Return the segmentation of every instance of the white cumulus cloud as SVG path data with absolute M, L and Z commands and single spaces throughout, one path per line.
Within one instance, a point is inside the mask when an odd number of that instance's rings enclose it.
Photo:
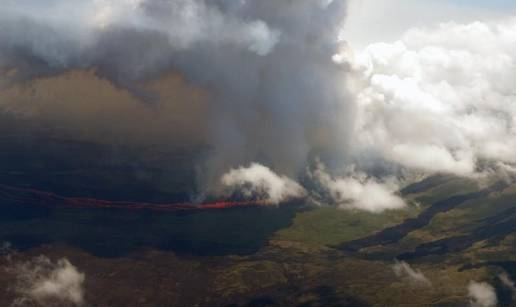
M 491 307 L 497 305 L 497 298 L 496 293 L 494 289 L 490 284 L 483 282 L 470 282 L 468 289 L 468 299 L 471 307 Z
M 16 290 L 20 296 L 13 304 L 15 306 L 24 306 L 35 303 L 45 306 L 51 303 L 59 302 L 71 306 L 81 306 L 84 302 L 84 293 L 83 284 L 85 279 L 85 275 L 77 270 L 67 259 L 61 259 L 56 262 L 53 262 L 43 255 L 25 263 L 17 264 L 14 268 L 17 278 Z
M 358 114 L 353 144 L 357 153 L 370 152 L 398 165 L 426 172 L 445 172 L 460 175 L 470 176 L 478 174 L 480 163 L 487 161 L 494 165 L 510 165 L 516 163 L 516 92 L 514 86 L 516 79 L 516 18 L 489 22 L 476 22 L 465 24 L 449 22 L 433 28 L 416 28 L 409 30 L 397 41 L 390 43 L 381 42 L 372 44 L 355 53 L 352 63 L 359 73 L 357 80 Z

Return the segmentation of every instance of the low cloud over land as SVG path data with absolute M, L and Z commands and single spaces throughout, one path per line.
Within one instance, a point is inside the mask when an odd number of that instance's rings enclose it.
M 410 283 L 416 286 L 431 286 L 431 283 L 422 272 L 418 270 L 414 270 L 409 264 L 403 261 L 396 261 L 392 267 L 395 273 L 398 277 L 405 278 Z
M 483 282 L 470 282 L 468 289 L 468 297 L 470 306 L 475 307 L 492 307 L 497 305 L 497 296 L 494 288 L 490 284 Z
M 13 302 L 13 306 L 24 306 L 35 303 L 42 306 L 64 305 L 69 306 L 81 306 L 84 302 L 84 291 L 83 286 L 85 275 L 77 270 L 67 259 L 61 259 L 56 262 L 54 262 L 44 256 L 40 256 L 27 262 L 15 264 L 12 269 L 17 278 L 14 290 L 18 293 L 19 297 Z

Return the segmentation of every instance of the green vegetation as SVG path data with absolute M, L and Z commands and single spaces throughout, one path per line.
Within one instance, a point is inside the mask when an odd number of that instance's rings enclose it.
M 444 181 L 440 184 L 424 191 L 416 194 L 407 195 L 407 200 L 416 202 L 426 206 L 430 205 L 436 202 L 447 198 L 455 195 L 471 193 L 479 190 L 479 186 L 477 182 L 471 179 L 464 178 L 450 177 L 448 180 Z
M 358 210 L 339 209 L 332 207 L 320 207 L 304 212 L 298 213 L 294 219 L 291 227 L 279 231 L 273 236 L 272 241 L 289 241 L 310 248 L 322 248 L 370 235 L 387 227 L 393 226 L 419 214 L 423 208 L 413 204 L 420 204 L 425 207 L 435 202 L 455 195 L 473 192 L 478 190 L 478 184 L 471 180 L 467 179 L 450 177 L 442 183 L 422 192 L 406 196 L 406 201 L 412 204 L 404 210 L 387 211 L 381 214 L 370 213 Z
M 324 206 L 301 211 L 297 206 L 286 206 L 175 214 L 113 210 L 87 210 L 67 209 L 36 212 L 30 219 L 4 219 L 0 233 L 8 238 L 10 234 L 22 233 L 23 240 L 50 240 L 49 244 L 37 244 L 34 250 L 29 251 L 32 255 L 47 254 L 56 259 L 66 256 L 88 276 L 87 292 L 92 305 L 122 305 L 133 295 L 142 301 L 142 305 L 165 306 L 225 306 L 233 302 L 237 306 L 257 306 L 270 304 L 276 306 L 418 306 L 463 306 L 467 299 L 467 286 L 471 280 L 485 281 L 494 285 L 503 267 L 474 265 L 488 261 L 516 261 L 516 235 L 509 226 L 498 230 L 497 225 L 516 220 L 516 187 L 464 203 L 434 216 L 429 224 L 409 233 L 398 242 L 367 247 L 358 252 L 342 251 L 330 247 L 344 242 L 365 237 L 418 215 L 436 201 L 482 189 L 470 180 L 450 178 L 426 190 L 404 196 L 410 206 L 404 210 L 387 211 L 381 214 Z M 442 253 L 421 254 L 406 260 L 415 271 L 424 274 L 431 284 L 417 284 L 406 275 L 399 276 L 393 271 L 394 257 L 415 251 L 421 244 L 459 236 L 469 237 L 461 241 L 449 241 L 452 247 L 463 245 L 465 249 L 444 248 Z M 158 289 L 141 287 L 141 280 L 152 280 Z M 476 231 L 487 227 L 495 231 L 478 235 Z M 6 287 L 8 280 L 0 278 L 0 288 Z M 116 283 L 115 292 L 108 287 Z M 40 239 L 36 234 L 49 234 Z M 473 268 L 461 269 L 470 263 Z M 270 244 L 263 244 L 268 237 Z M 24 252 L 15 257 L 24 257 Z
M 510 209 L 515 207 L 516 192 L 510 190 L 503 193 L 497 193 L 489 196 L 488 198 L 475 200 L 465 203 L 449 211 L 437 214 L 428 225 L 413 232 L 403 240 L 405 242 L 412 241 L 420 243 L 432 241 L 448 237 L 466 234 L 481 226 L 483 226 L 489 223 L 488 219 L 495 216 L 503 213 Z M 506 218 L 511 218 L 509 214 Z M 513 216 L 516 212 L 512 212 Z
M 280 230 L 273 238 L 273 240 L 292 241 L 304 244 L 310 247 L 320 247 L 332 245 L 362 237 L 396 224 L 400 223 L 407 218 L 414 216 L 418 213 L 419 209 L 415 207 L 410 207 L 404 210 L 390 211 L 380 214 L 369 213 L 364 211 L 341 209 L 330 207 L 320 207 L 309 211 L 298 213 L 294 219 L 292 227 Z

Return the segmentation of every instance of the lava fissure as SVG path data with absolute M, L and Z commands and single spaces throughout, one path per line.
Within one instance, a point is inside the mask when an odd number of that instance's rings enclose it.
M 204 210 L 212 210 L 233 208 L 237 207 L 258 206 L 271 205 L 271 203 L 263 200 L 241 201 L 222 201 L 202 204 L 186 203 L 168 203 L 161 204 L 140 202 L 122 201 L 113 201 L 82 197 L 66 197 L 51 192 L 0 185 L 0 198 L 15 202 L 57 208 L 93 208 L 137 210 L 166 211 L 181 211 Z

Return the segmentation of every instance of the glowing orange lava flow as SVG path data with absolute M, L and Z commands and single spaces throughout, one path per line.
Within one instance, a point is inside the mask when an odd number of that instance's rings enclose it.
M 251 201 L 222 201 L 218 202 L 201 204 L 185 203 L 162 204 L 148 203 L 143 203 L 124 201 L 115 201 L 101 200 L 92 198 L 74 197 L 65 197 L 49 192 L 32 189 L 17 188 L 3 185 L 0 185 L 0 199 L 8 200 L 20 203 L 24 203 L 48 207 L 62 207 L 85 208 L 108 208 L 132 210 L 170 211 L 214 210 L 239 207 L 272 205 L 270 202 L 257 200 Z

